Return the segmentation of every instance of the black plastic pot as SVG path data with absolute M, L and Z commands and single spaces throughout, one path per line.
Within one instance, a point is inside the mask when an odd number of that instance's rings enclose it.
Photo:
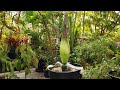
M 0 79 L 5 79 L 5 77 L 4 76 L 0 76 Z
M 116 71 L 111 71 L 107 74 L 113 79 L 120 79 L 120 77 L 113 76 L 112 73 L 118 72 Z
M 72 65 L 81 67 L 81 65 L 77 63 L 74 63 L 70 62 L 71 65 L 72 63 Z
M 16 48 L 11 48 L 9 54 L 8 52 L 8 57 L 11 59 L 15 59 L 16 57 L 16 53 L 15 52 Z
M 37 67 L 36 72 L 44 72 L 44 71 L 46 68 L 46 61 L 42 59 L 40 59 L 38 65 L 38 69 Z
M 49 78 L 49 70 L 44 70 L 44 76 L 45 78 Z
M 54 72 L 50 70 L 49 71 L 49 78 L 52 79 L 79 79 L 83 76 L 80 74 L 80 70 L 73 71 L 69 71 L 59 72 Z

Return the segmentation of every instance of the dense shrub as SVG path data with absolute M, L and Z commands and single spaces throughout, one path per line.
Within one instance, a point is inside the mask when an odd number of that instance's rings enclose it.
M 114 70 L 120 69 L 119 68 L 120 64 L 120 48 L 118 48 L 116 43 L 115 43 L 114 39 L 107 37 L 99 37 L 98 39 L 91 41 L 90 40 L 86 42 L 85 42 L 78 46 L 74 48 L 72 52 L 70 57 L 70 61 L 73 63 L 78 63 L 82 64 L 83 67 L 84 65 L 84 72 L 83 79 L 110 79 L 110 76 L 108 75 L 109 71 Z M 89 65 L 90 64 L 92 65 Z
M 109 38 L 102 38 L 104 37 L 100 38 L 97 40 L 91 41 L 93 42 L 88 42 L 88 43 L 86 42 L 80 46 L 80 45 L 76 47 L 73 49 L 73 53 L 71 53 L 70 60 L 72 62 L 78 62 L 82 64 L 85 63 L 83 64 L 87 63 L 90 64 L 94 64 L 95 62 L 97 63 L 101 63 L 101 61 L 105 59 L 109 59 L 113 57 L 114 57 L 117 52 L 118 49 L 117 46 L 113 40 Z
M 109 71 L 110 71 L 116 68 L 119 68 L 119 66 L 116 62 L 116 60 L 112 59 L 110 60 L 106 60 L 99 64 L 96 64 L 95 67 L 91 66 L 87 66 L 89 67 L 85 68 L 83 78 L 86 79 L 110 79 L 110 76 L 108 75 Z
M 30 45 L 30 38 L 26 35 L 20 34 L 16 34 L 18 35 L 14 35 L 8 36 L 1 41 L 3 42 L 0 42 L 0 72 L 4 72 L 2 73 L 10 71 L 10 74 L 13 75 L 14 73 L 13 74 L 14 70 L 22 71 L 20 70 L 25 69 L 25 73 L 28 74 L 30 70 L 31 66 L 37 67 L 38 59 L 37 61 L 36 54 L 32 49 Z
M 112 58 L 114 58 L 115 61 L 116 59 L 116 64 L 119 64 L 120 66 L 120 52 L 119 51 L 114 55 L 116 56 Z
M 31 31 L 30 34 L 31 37 L 32 35 L 31 42 L 34 49 L 38 49 L 42 42 L 41 33 L 39 32 L 35 32 Z

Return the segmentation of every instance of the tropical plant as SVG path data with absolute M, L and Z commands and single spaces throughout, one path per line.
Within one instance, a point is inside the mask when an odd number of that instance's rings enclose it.
M 10 72 L 10 74 L 8 75 L 13 76 L 14 74 L 14 69 L 12 65 L 12 63 L 7 55 L 8 51 L 8 50 L 7 46 L 5 42 L 0 42 L 0 65 L 1 63 L 0 68 L 0 72 L 4 72 L 2 73 L 6 72 Z
M 60 48 L 60 56 L 61 60 L 64 65 L 67 64 L 68 60 L 69 60 L 70 50 L 70 46 L 68 40 L 64 38 L 61 39 Z
M 25 69 L 25 76 L 27 76 L 30 72 L 31 65 L 32 67 L 33 65 L 36 69 L 38 65 L 38 61 L 36 57 L 36 54 L 29 45 L 25 44 L 24 44 L 20 46 L 16 49 L 16 53 L 18 54 L 18 58 L 17 56 L 15 63 L 16 61 L 15 67 L 13 67 L 20 71 L 23 69 Z
M 68 13 L 65 12 L 64 15 L 64 22 L 63 27 L 62 36 L 60 44 L 60 57 L 63 64 L 66 65 L 69 59 L 70 49 L 69 40 L 68 42 L 67 28 L 67 19 Z

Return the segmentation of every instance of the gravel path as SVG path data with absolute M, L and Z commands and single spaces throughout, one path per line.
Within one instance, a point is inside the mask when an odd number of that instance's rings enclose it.
M 30 73 L 27 77 L 29 79 L 47 79 L 45 78 L 43 73 L 35 72 Z
M 31 73 L 27 75 L 27 79 L 48 79 L 44 77 L 44 73 L 42 72 L 36 72 L 34 68 L 32 70 L 31 68 Z M 25 79 L 25 72 L 23 72 L 15 74 L 18 75 L 16 76 L 21 78 L 19 79 Z
M 36 70 L 37 69 L 33 68 L 29 70 L 32 72 L 27 75 L 27 79 L 49 79 L 44 77 L 44 73 L 42 72 L 36 72 Z M 25 79 L 25 71 L 23 69 L 22 71 L 18 72 L 20 71 L 16 71 L 14 72 L 15 78 L 15 79 Z M 8 74 L 8 72 L 4 73 L 0 73 L 0 77 L 7 76 Z M 14 79 L 14 78 L 10 78 L 13 79 Z

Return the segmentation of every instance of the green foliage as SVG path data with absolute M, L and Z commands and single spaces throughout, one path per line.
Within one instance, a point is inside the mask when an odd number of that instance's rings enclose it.
M 10 59 L 7 57 L 7 52 L 8 54 L 7 50 L 7 46 L 5 42 L 0 42 L 0 61 L 1 67 L 0 68 L 0 72 L 5 72 L 6 71 L 10 72 L 10 76 L 11 75 L 15 74 L 13 73 L 14 71 L 14 69 L 10 60 L 9 62 Z
M 108 74 L 110 71 L 114 69 L 115 71 L 115 69 L 120 67 L 118 66 L 120 65 L 116 64 L 116 60 L 115 60 L 109 59 L 111 60 L 106 60 L 100 63 L 101 64 L 97 64 L 93 67 L 94 66 L 87 66 L 89 67 L 85 68 L 85 71 L 83 72 L 85 72 L 83 76 L 84 79 L 110 79 L 110 76 Z
M 69 30 L 70 42 L 69 40 L 70 45 L 70 49 L 72 52 L 72 50 L 77 44 L 77 40 L 79 36 L 78 31 L 77 29 L 79 29 L 75 27 L 76 24 L 77 12 L 76 11 L 75 16 L 74 20 L 75 18 L 74 23 L 72 17 L 74 16 L 69 16 Z M 73 15 L 74 15 L 74 14 L 73 13 Z
M 0 71 L 9 71 L 13 72 L 14 67 L 15 68 L 20 71 L 20 70 L 25 69 L 27 75 L 31 71 L 29 70 L 31 65 L 36 66 L 37 66 L 38 59 L 43 59 L 48 61 L 46 62 L 53 62 L 51 61 L 55 59 L 61 60 L 58 58 L 61 58 L 62 63 L 65 64 L 69 61 L 71 62 L 78 63 L 84 66 L 88 66 L 89 64 L 95 66 L 96 64 L 96 67 L 90 67 L 90 72 L 94 73 L 99 72 L 93 76 L 89 77 L 96 78 L 106 78 L 105 74 L 107 70 L 105 66 L 109 63 L 106 60 L 110 59 L 114 57 L 114 60 L 116 60 L 116 64 L 120 62 L 119 60 L 120 58 L 119 51 L 120 53 L 120 48 L 117 48 L 116 44 L 114 43 L 120 41 L 119 36 L 120 36 L 119 31 L 120 33 L 120 12 L 112 11 L 21 11 L 21 14 L 19 18 L 18 14 L 20 14 L 16 11 L 1 11 L 0 14 L 0 37 L 2 36 L 0 44 L 0 62 L 2 63 L 2 67 Z M 7 53 L 9 52 L 11 47 L 16 47 L 16 51 L 17 57 L 15 60 L 11 60 L 11 59 L 7 57 Z M 68 39 L 68 41 L 64 40 L 63 38 L 61 42 L 60 43 L 60 39 L 62 35 L 64 30 L 66 31 L 66 35 Z M 16 31 L 17 30 L 21 32 L 15 32 L 13 29 L 14 26 Z M 101 67 L 103 71 L 101 72 L 99 69 L 101 63 Z M 29 36 L 31 37 L 31 39 L 26 37 Z M 7 45 L 3 42 L 6 41 Z M 32 42 L 28 44 L 28 41 Z M 59 52 L 60 51 L 60 55 L 58 54 Z M 67 12 L 66 14 L 65 16 L 65 12 Z M 2 22 L 5 21 L 5 23 Z M 4 26 L 4 28 L 1 27 Z M 4 17 L 5 14 L 5 19 Z M 102 62 L 105 61 L 107 62 Z M 60 49 L 59 48 L 60 45 Z
M 76 48 L 73 48 L 72 53 L 70 55 L 69 61 L 72 63 L 79 63 L 80 65 L 80 61 L 79 54 L 80 53 L 78 49 L 79 48 L 74 47 Z
M 73 52 L 70 57 L 71 57 L 71 61 L 72 59 L 72 58 L 78 62 L 82 62 L 80 63 L 84 62 L 85 64 L 85 62 L 89 64 L 92 64 L 96 62 L 99 63 L 101 63 L 103 59 L 109 59 L 113 57 L 117 51 L 117 47 L 113 41 L 109 38 L 100 38 L 100 39 L 89 42 L 84 43 L 80 46 L 75 47 L 73 51 Z
M 101 43 L 106 46 L 114 52 L 115 55 L 118 51 L 118 48 L 116 44 L 115 43 L 114 38 L 109 37 L 105 36 L 104 36 L 100 38 Z
M 21 70 L 23 69 L 28 70 L 29 69 L 30 71 L 30 66 L 33 65 L 35 65 L 33 66 L 37 68 L 36 58 L 36 54 L 29 45 L 24 44 L 22 45 L 18 47 L 17 46 L 16 52 L 18 56 L 16 60 L 17 60 L 16 69 L 20 71 Z M 35 59 L 35 63 L 34 61 Z M 14 66 L 14 68 L 15 68 L 15 67 Z
M 37 24 L 39 22 L 39 18 L 40 18 L 37 11 L 26 11 L 25 16 L 26 16 L 25 21 L 31 23 L 32 21 L 34 25 L 36 20 Z
M 42 33 L 40 32 L 35 32 L 31 31 L 30 34 L 32 36 L 31 40 L 32 46 L 32 48 L 37 50 L 41 45 L 43 40 L 42 39 Z
M 120 51 L 118 51 L 115 55 L 115 57 L 113 57 L 116 62 L 116 64 L 120 65 Z

